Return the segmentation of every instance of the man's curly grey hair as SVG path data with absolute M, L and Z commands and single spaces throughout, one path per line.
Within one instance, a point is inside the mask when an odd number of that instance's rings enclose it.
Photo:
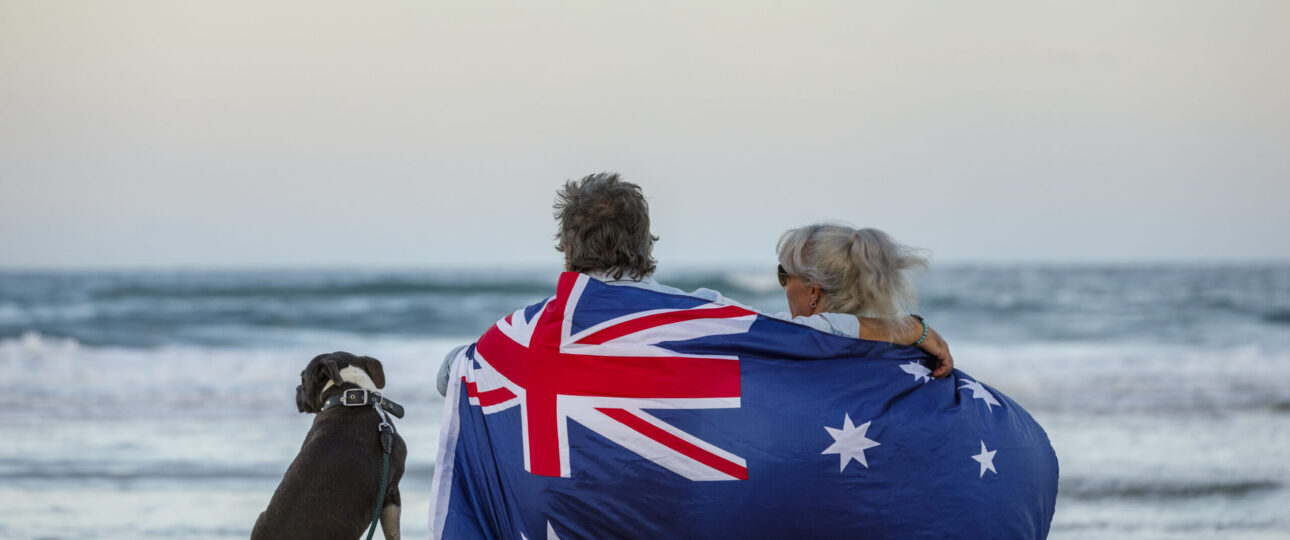
M 566 270 L 578 272 L 606 272 L 619 280 L 625 274 L 635 281 L 651 275 L 655 271 L 656 263 L 652 255 L 653 244 L 658 238 L 651 234 L 648 205 L 639 186 L 621 180 L 616 173 L 599 173 L 587 176 L 577 181 L 568 181 L 558 193 L 553 207 L 555 217 L 560 223 L 560 229 L 555 238 L 558 242 L 556 249 L 566 254 Z
M 928 261 L 919 251 L 897 243 L 885 232 L 873 228 L 858 229 L 838 223 L 821 223 L 789 230 L 782 235 L 777 246 L 779 261 L 788 274 L 800 277 L 806 284 L 820 286 L 828 311 L 853 314 L 863 317 L 891 319 L 905 316 L 917 309 L 917 291 L 908 272 L 916 268 L 927 269 Z

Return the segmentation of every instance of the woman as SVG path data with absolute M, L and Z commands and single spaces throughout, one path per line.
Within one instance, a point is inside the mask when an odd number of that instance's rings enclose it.
M 778 275 L 789 305 L 791 320 L 826 332 L 860 339 L 918 346 L 932 354 L 939 362 L 931 375 L 944 378 L 953 368 L 953 361 L 943 340 L 912 312 L 917 303 L 917 293 L 907 272 L 916 268 L 927 269 L 927 261 L 914 250 L 896 243 L 885 233 L 876 229 L 856 229 L 843 225 L 826 223 L 807 226 L 787 231 L 781 236 L 777 249 L 779 261 Z

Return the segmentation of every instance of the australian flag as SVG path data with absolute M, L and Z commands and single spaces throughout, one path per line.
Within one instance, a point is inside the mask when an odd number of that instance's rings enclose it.
M 436 537 L 448 539 L 753 538 L 1046 538 L 1057 493 L 1058 462 L 1045 432 L 1031 416 L 1008 397 L 957 370 L 947 379 L 931 379 L 925 354 L 916 348 L 835 336 L 729 304 L 604 283 L 576 272 L 562 274 L 554 297 L 506 316 L 452 361 L 431 502 L 430 526 Z

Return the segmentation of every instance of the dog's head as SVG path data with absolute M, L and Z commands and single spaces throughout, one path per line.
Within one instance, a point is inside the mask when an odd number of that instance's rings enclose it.
M 328 382 L 339 385 L 345 382 L 355 383 L 362 387 L 374 386 L 376 390 L 385 387 L 385 379 L 382 366 L 379 360 L 365 356 L 358 356 L 342 351 L 315 356 L 301 373 L 301 383 L 297 388 L 296 401 L 300 412 L 316 413 L 321 411 L 322 403 L 320 394 Z

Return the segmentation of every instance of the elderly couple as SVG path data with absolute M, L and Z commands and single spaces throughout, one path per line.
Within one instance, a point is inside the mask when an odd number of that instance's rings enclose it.
M 438 389 L 445 397 L 430 507 L 432 535 L 442 538 L 1041 538 L 1047 535 L 1055 506 L 1058 470 L 1055 452 L 1039 424 L 1006 396 L 955 369 L 945 342 L 911 311 L 916 293 L 905 271 L 927 262 L 877 230 L 817 224 L 785 232 L 778 243 L 779 275 L 790 313 L 760 314 L 709 289 L 687 292 L 655 282 L 648 205 L 639 187 L 610 174 L 596 174 L 566 184 L 557 195 L 558 247 L 566 261 L 553 296 L 503 317 L 474 343 L 451 351 L 439 370 Z
M 790 313 L 767 314 L 840 336 L 920 347 L 937 361 L 931 375 L 941 379 L 953 370 L 953 361 L 946 342 L 920 317 L 909 312 L 916 302 L 916 290 L 905 271 L 928 264 L 911 249 L 896 243 L 885 233 L 873 228 L 858 229 L 832 224 L 817 224 L 790 230 L 781 237 L 778 246 L 778 279 L 785 292 Z M 620 180 L 617 174 L 599 173 L 566 183 L 556 196 L 555 214 L 560 223 L 557 249 L 565 254 L 565 271 L 580 272 L 611 285 L 636 287 L 665 293 L 686 295 L 714 302 L 735 303 L 713 290 L 705 288 L 687 292 L 656 282 L 651 276 L 656 266 L 651 252 L 656 238 L 651 234 L 648 205 L 639 186 Z M 449 353 L 439 370 L 438 385 L 441 394 L 445 393 L 449 375 L 449 362 L 464 346 Z

